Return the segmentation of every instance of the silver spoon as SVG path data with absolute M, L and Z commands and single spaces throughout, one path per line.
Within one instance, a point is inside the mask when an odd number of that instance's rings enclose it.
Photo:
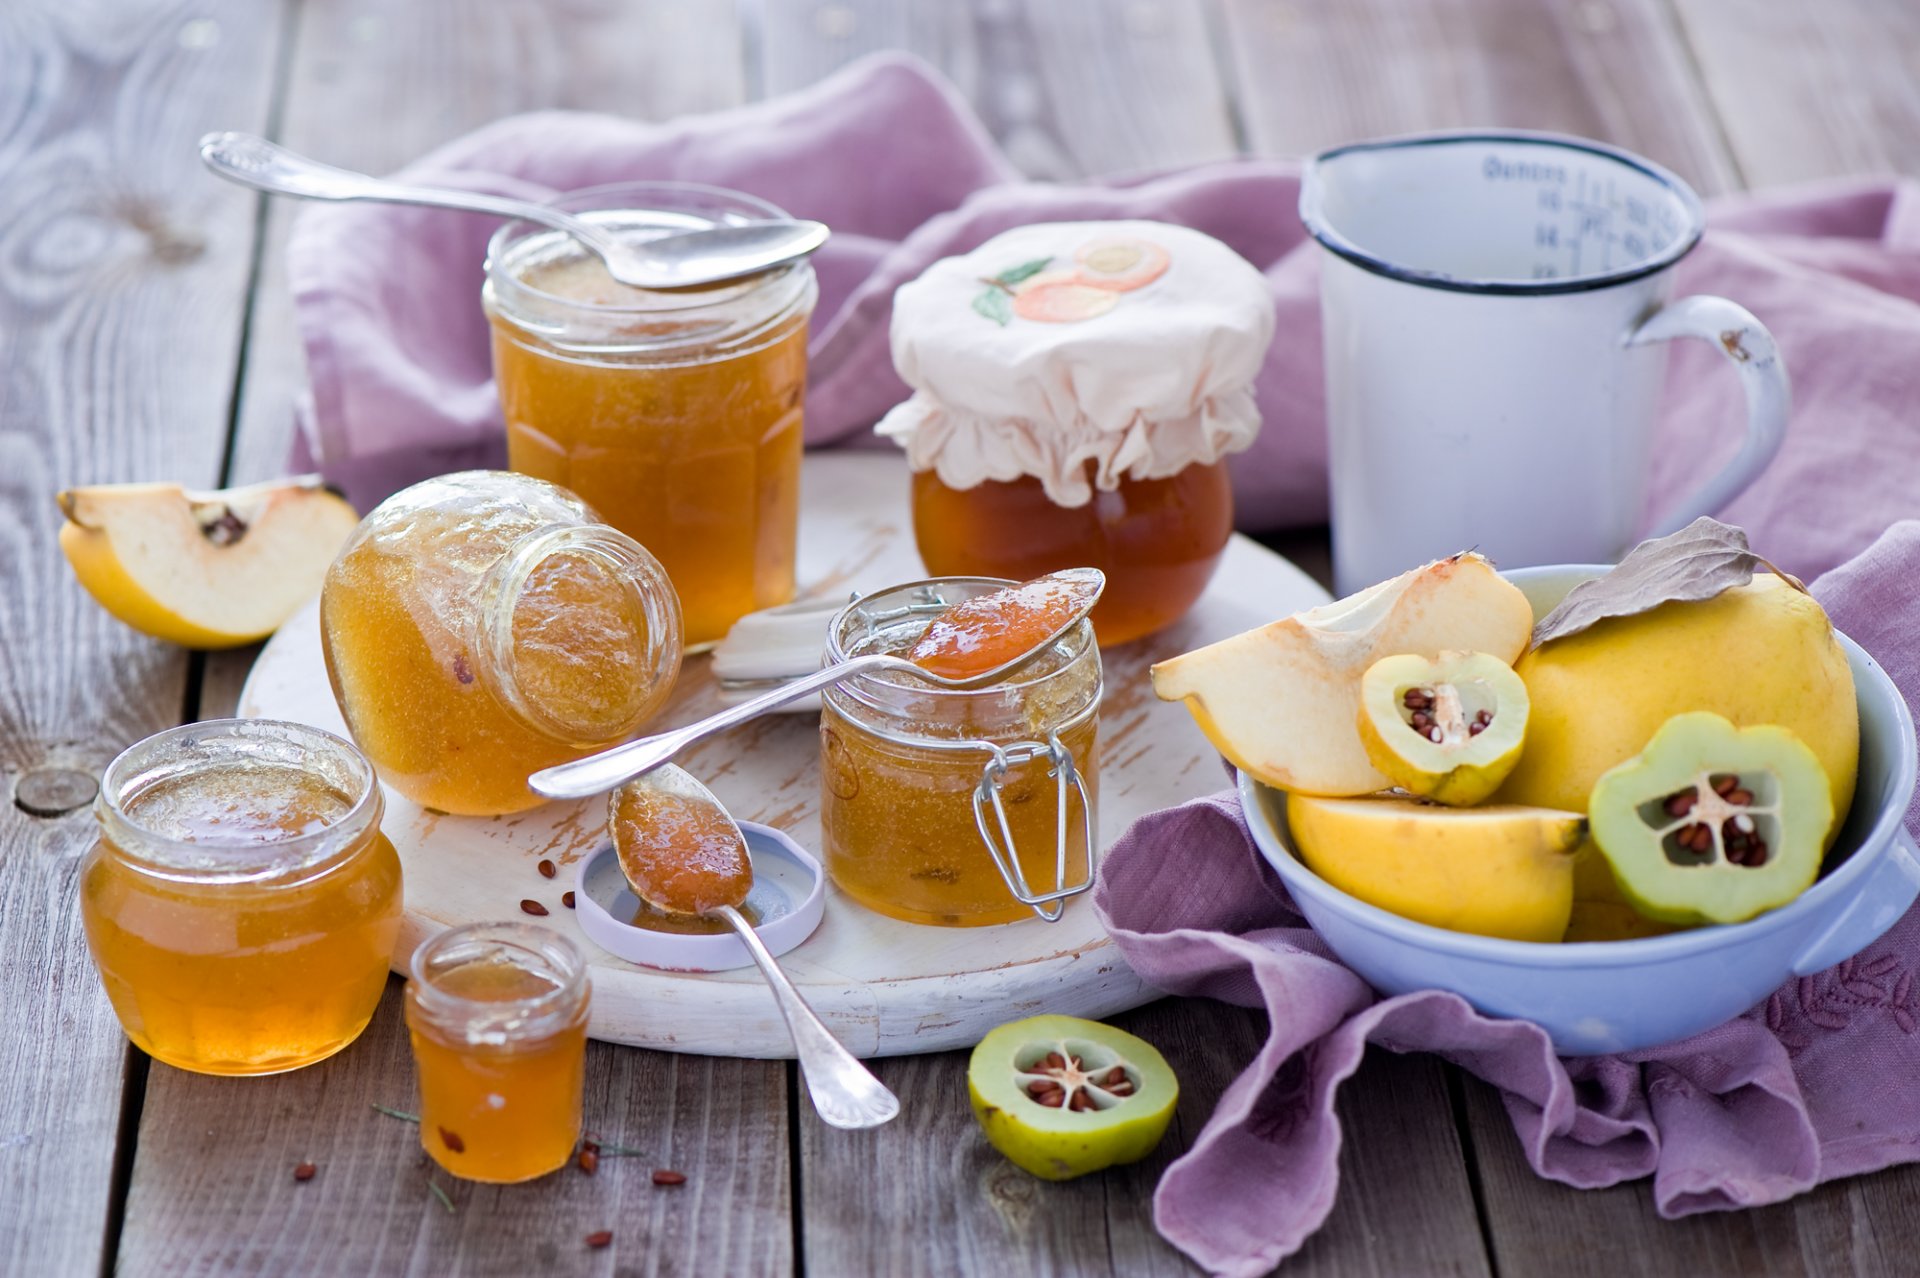
M 957 679 L 938 676 L 912 661 L 879 653 L 862 655 L 788 682 L 768 692 L 676 730 L 635 740 L 577 760 L 535 772 L 527 780 L 534 792 L 550 799 L 580 799 L 603 793 L 659 768 L 693 743 L 753 719 L 784 704 L 857 675 L 883 671 L 903 673 L 940 687 L 962 690 L 985 686 L 1001 679 L 1038 658 L 1091 611 L 1105 587 L 1105 575 L 1096 568 L 1079 568 L 1053 574 L 1081 590 L 1083 597 L 1077 611 L 1034 647 L 1001 665 L 969 677 Z
M 717 226 L 629 244 L 594 223 L 546 205 L 489 194 L 402 183 L 344 170 L 306 158 L 253 134 L 216 131 L 201 138 L 199 153 L 209 169 L 226 179 L 267 191 L 309 199 L 425 205 L 527 220 L 565 232 L 597 255 L 617 282 L 636 288 L 666 290 L 711 284 L 752 275 L 812 253 L 827 241 L 829 230 L 823 223 L 803 220 L 767 220 Z
M 790 1031 L 799 1068 L 817 1113 L 828 1125 L 843 1129 L 863 1129 L 882 1125 L 899 1114 L 900 1100 L 833 1036 L 782 971 L 753 928 L 733 904 L 718 904 L 699 911 L 701 915 L 723 919 L 732 929 L 759 968 Z M 648 851 L 667 848 L 633 848 L 631 836 L 644 836 L 654 824 L 646 821 L 613 822 L 611 817 L 622 795 L 633 794 L 651 807 L 647 815 L 671 816 L 676 809 L 698 808 L 700 815 L 720 817 L 731 834 L 743 867 L 748 855 L 743 835 L 714 794 L 683 769 L 669 765 L 627 785 L 608 807 L 617 846 L 622 832 L 630 836 L 628 844 L 620 848 L 620 861 L 626 870 L 630 850 L 643 858 Z M 649 876 L 628 871 L 629 886 L 653 908 L 684 914 L 687 902 L 674 900 Z M 685 855 L 678 848 L 668 851 L 669 856 Z

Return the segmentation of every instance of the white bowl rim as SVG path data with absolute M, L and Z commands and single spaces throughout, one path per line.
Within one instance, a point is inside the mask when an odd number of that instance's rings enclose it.
M 1739 924 L 1706 925 L 1662 936 L 1612 941 L 1530 942 L 1459 932 L 1408 919 L 1356 898 L 1319 877 L 1278 838 L 1277 830 L 1261 816 L 1282 856 L 1263 855 L 1289 888 L 1313 897 L 1407 943 L 1468 958 L 1533 967 L 1562 968 L 1628 967 L 1694 956 L 1792 927 L 1819 912 L 1866 873 L 1873 858 L 1859 853 L 1870 848 L 1884 849 L 1898 836 L 1920 767 L 1912 717 L 1897 687 L 1871 655 L 1836 627 L 1834 632 L 1845 650 L 1860 657 L 1882 696 L 1894 707 L 1897 730 L 1894 795 L 1907 795 L 1886 805 L 1842 865 L 1816 882 L 1792 902 Z M 1241 771 L 1237 783 L 1245 821 L 1252 833 L 1260 790 L 1284 794 Z M 1558 565 L 1512 570 L 1502 575 L 1521 581 L 1579 570 L 1606 572 L 1610 565 Z M 1856 686 L 1857 701 L 1865 692 Z

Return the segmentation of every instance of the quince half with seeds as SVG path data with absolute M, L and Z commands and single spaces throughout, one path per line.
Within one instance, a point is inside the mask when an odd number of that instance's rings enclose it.
M 1163 700 L 1184 700 L 1203 733 L 1232 764 L 1267 784 L 1295 793 L 1337 797 L 1373 793 L 1394 783 L 1371 762 L 1358 729 L 1363 675 L 1380 658 L 1407 653 L 1431 660 L 1448 649 L 1485 653 L 1509 665 L 1526 649 L 1534 620 L 1526 596 L 1477 554 L 1464 553 L 1430 563 L 1355 594 L 1153 665 L 1151 675 L 1154 691 Z
M 318 592 L 328 567 L 360 521 L 352 506 L 313 476 L 228 489 L 195 492 L 173 483 L 110 484 L 64 490 L 56 497 L 66 517 L 59 543 L 83 587 L 115 617 L 148 635 L 199 649 L 245 645 L 268 636 Z

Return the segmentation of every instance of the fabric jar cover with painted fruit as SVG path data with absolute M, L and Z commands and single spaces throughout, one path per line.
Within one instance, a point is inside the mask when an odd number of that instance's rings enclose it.
M 905 447 L 912 468 L 915 540 L 930 573 L 1027 579 L 1070 566 L 1099 566 L 1110 582 L 1092 620 L 1102 645 L 1120 643 L 1162 628 L 1182 616 L 1206 587 L 1232 531 L 1232 500 L 1224 458 L 1251 445 L 1261 423 L 1251 387 L 1274 333 L 1274 305 L 1261 272 L 1221 242 L 1185 227 L 1146 221 L 1038 223 L 1006 231 L 964 255 L 940 260 L 896 292 L 891 331 L 893 363 L 915 394 L 887 414 L 877 430 Z

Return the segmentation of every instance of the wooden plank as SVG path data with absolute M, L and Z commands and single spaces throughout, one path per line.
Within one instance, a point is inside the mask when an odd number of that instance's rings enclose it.
M 13 802 L 0 809 L 0 1001 L 9 1013 L 0 1047 L 0 1256 L 19 1274 L 91 1272 L 113 1227 L 112 1184 L 124 1086 L 140 1079 L 86 954 L 76 906 L 80 858 L 92 842 L 94 777 L 120 747 L 179 720 L 187 669 L 186 654 L 128 632 L 82 593 L 56 549 L 55 489 L 77 483 L 169 477 L 205 485 L 218 471 L 253 236 L 252 199 L 208 180 L 191 158 L 197 135 L 216 126 L 258 127 L 265 118 L 282 5 L 251 0 L 95 4 L 82 12 L 53 0 L 0 7 L 0 222 L 7 234 L 0 260 L 0 417 L 7 589 L 0 617 L 0 758 Z
M 1836 175 L 1872 172 L 1920 174 L 1920 7 L 1897 0 L 1761 0 L 1732 4 L 1719 0 L 1673 0 L 1706 86 L 1747 182 L 1755 187 Z
M 1550 1273 L 1567 1278 L 1610 1278 L 1623 1273 L 1667 1273 L 1740 1278 L 1752 1275 L 1894 1275 L 1912 1272 L 1911 1240 L 1920 1221 L 1920 1166 L 1904 1166 L 1869 1176 L 1829 1183 L 1785 1203 L 1735 1212 L 1701 1214 L 1670 1222 L 1657 1216 L 1648 1179 L 1600 1190 L 1583 1191 L 1537 1177 L 1527 1163 L 1495 1088 L 1462 1074 L 1495 1263 L 1499 1271 L 1518 1274 Z
M 1015 164 L 1032 177 L 1055 179 L 1193 163 L 1236 153 L 1225 91 L 1215 64 L 1202 0 L 1114 3 L 1109 0 L 993 0 L 967 5 L 944 0 L 807 0 L 798 4 L 772 0 L 760 7 L 760 79 L 767 94 L 802 88 L 866 52 L 898 48 L 916 53 L 939 67 L 969 99 Z
M 414 1124 L 382 1115 L 372 1105 L 418 1112 L 401 1003 L 402 982 L 395 977 L 372 1025 L 354 1045 L 327 1062 L 271 1079 L 213 1079 L 153 1064 L 118 1271 L 122 1276 L 272 1273 L 523 1275 L 534 1272 L 784 1274 L 792 1270 L 784 1069 L 756 1062 L 677 1056 L 591 1043 L 587 1058 L 586 1125 L 598 1138 L 644 1151 L 634 1156 L 605 1155 L 591 1177 L 572 1166 L 524 1185 L 490 1186 L 457 1181 L 426 1159 Z M 657 1188 L 650 1177 L 657 1168 L 683 1172 L 685 1185 Z M 605 1250 L 590 1249 L 584 1238 L 604 1228 L 615 1235 Z M 319 1169 L 312 1180 L 297 1183 L 292 1170 L 309 1160 Z M 451 1211 L 432 1193 L 430 1182 L 449 1195 Z
M 1706 194 L 1739 184 L 1669 14 L 1659 0 L 1350 0 L 1337 4 L 1224 0 L 1233 76 L 1251 147 L 1262 154 L 1297 155 L 1358 138 L 1453 127 L 1508 126 L 1565 131 L 1626 146 L 1674 169 Z
M 1189 1274 L 1193 1265 L 1152 1231 L 1151 1196 L 1162 1170 L 1199 1133 L 1221 1092 L 1263 1041 L 1265 1020 L 1257 1013 L 1204 1001 L 1167 1000 L 1112 1020 L 1160 1046 L 1183 1081 L 1175 1123 L 1157 1152 L 1139 1164 L 1064 1182 L 1042 1182 L 1007 1163 L 978 1135 L 964 1084 L 965 1052 L 877 1061 L 877 1072 L 903 1099 L 903 1115 L 888 1127 L 864 1135 L 831 1131 L 806 1111 L 800 1116 L 805 1266 L 812 1273 Z M 1438 1061 L 1374 1053 L 1344 1091 L 1338 1105 L 1346 1131 L 1340 1196 L 1328 1222 L 1285 1267 L 1288 1274 L 1486 1273 L 1486 1262 Z M 875 1228 L 885 1220 L 912 1221 L 911 1229 Z

